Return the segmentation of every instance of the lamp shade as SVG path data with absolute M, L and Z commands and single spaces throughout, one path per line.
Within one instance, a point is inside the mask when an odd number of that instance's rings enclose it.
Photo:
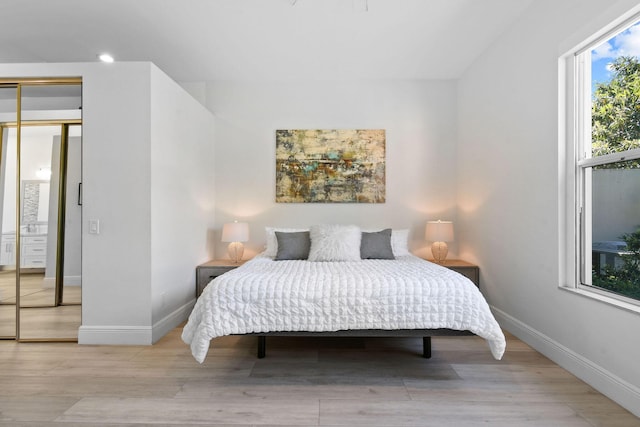
M 426 226 L 425 235 L 426 240 L 434 242 L 450 242 L 454 240 L 454 236 L 453 223 L 450 221 L 443 221 L 440 220 L 436 221 L 428 221 Z
M 249 232 L 248 223 L 236 222 L 224 224 L 222 232 L 221 241 L 226 242 L 244 242 L 248 241 L 249 237 Z

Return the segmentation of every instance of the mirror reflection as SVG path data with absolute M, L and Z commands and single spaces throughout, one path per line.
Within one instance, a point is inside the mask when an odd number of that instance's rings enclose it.
M 17 161 L 15 139 L 12 146 L 8 143 L 9 137 L 9 129 L 5 127 L 0 127 L 0 193 L 0 201 L 2 205 L 0 211 L 0 265 L 0 338 L 16 338 L 16 283 L 15 260 L 15 220 L 13 228 L 13 233 L 4 225 L 10 221 L 4 218 L 4 212 L 13 211 L 15 219 L 16 203 L 14 179 L 13 198 L 5 191 L 6 185 L 4 181 L 6 163 L 15 165 Z M 6 121 L 16 121 L 15 102 L 17 94 L 17 87 L 0 87 L 0 109 Z M 14 109 L 8 108 L 13 104 Z
M 35 232 L 39 232 L 41 228 L 39 225 L 46 225 L 48 221 L 50 183 L 50 181 L 26 180 L 22 180 L 21 187 L 21 204 L 21 222 L 23 230 L 29 233 Z M 50 169 L 48 168 L 50 176 Z
M 79 182 L 79 158 L 73 161 L 74 172 L 69 173 L 69 163 L 64 179 L 60 169 L 60 158 L 63 150 L 68 157 L 70 152 L 76 153 L 80 146 L 80 126 L 73 126 L 73 130 L 68 132 L 66 142 L 62 145 L 62 126 L 23 126 L 21 142 L 21 184 L 22 196 L 21 200 L 20 317 L 20 339 L 77 339 L 77 329 L 80 324 L 81 283 L 80 266 L 80 219 L 70 224 L 69 219 L 78 218 L 77 190 L 69 190 L 70 185 L 77 189 Z M 66 180 L 65 202 L 65 237 L 70 233 L 79 239 L 64 240 L 64 260 L 58 258 L 60 201 L 60 184 Z M 78 176 L 69 183 L 68 175 Z M 58 266 L 62 260 L 64 265 Z
M 79 83 L 61 84 L 53 79 L 50 84 L 19 82 L 0 85 L 0 338 L 14 338 L 20 341 L 76 341 L 81 320 L 81 207 L 79 202 L 81 177 L 81 87 Z M 18 116 L 16 106 L 21 110 Z

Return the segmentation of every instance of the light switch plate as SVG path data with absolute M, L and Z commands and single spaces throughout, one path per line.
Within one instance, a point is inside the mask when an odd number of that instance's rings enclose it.
M 100 234 L 100 221 L 96 219 L 93 219 L 89 220 L 89 234 Z

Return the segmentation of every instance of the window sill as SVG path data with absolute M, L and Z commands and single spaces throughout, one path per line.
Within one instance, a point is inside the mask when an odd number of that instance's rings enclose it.
M 564 286 L 559 286 L 559 288 L 565 291 L 576 294 L 608 304 L 616 307 L 636 314 L 640 314 L 640 305 L 630 303 L 605 295 L 596 292 L 578 288 L 572 288 Z

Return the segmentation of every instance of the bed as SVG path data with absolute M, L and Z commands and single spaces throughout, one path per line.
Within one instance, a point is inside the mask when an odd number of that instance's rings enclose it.
M 195 359 L 202 364 L 206 356 L 212 339 L 228 335 L 258 335 L 258 357 L 265 357 L 266 336 L 278 335 L 373 336 L 415 336 L 423 338 L 425 358 L 430 355 L 430 337 L 436 335 L 453 335 L 474 334 L 485 339 L 494 358 L 501 359 L 505 349 L 505 338 L 487 303 L 477 287 L 467 278 L 456 272 L 412 255 L 407 251 L 394 250 L 393 258 L 361 258 L 359 249 L 357 257 L 335 259 L 335 251 L 327 258 L 314 256 L 312 247 L 308 257 L 301 259 L 278 259 L 268 250 L 233 270 L 216 278 L 206 287 L 196 303 L 182 334 L 183 341 L 188 344 Z

